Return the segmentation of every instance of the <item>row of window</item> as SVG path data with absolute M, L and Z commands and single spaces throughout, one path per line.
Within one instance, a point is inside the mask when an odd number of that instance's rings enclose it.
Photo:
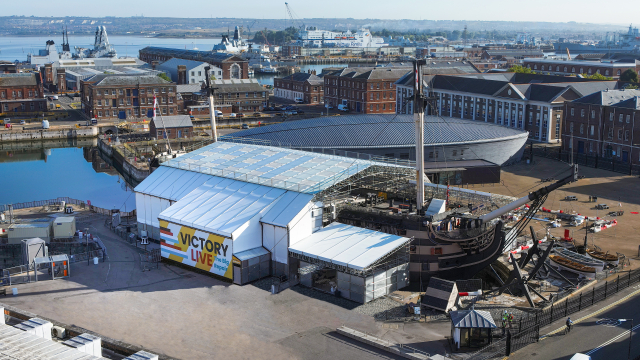
M 33 111 L 36 111 L 36 107 L 34 102 L 30 102 L 29 105 L 29 109 Z M 39 102 L 38 109 L 40 110 L 44 110 L 45 108 L 45 103 L 43 102 Z M 21 103 L 20 106 L 20 110 L 22 111 L 26 111 L 27 107 L 25 103 Z M 8 112 L 9 110 L 9 104 L 4 104 L 3 109 L 3 111 Z M 17 111 L 18 108 L 14 108 L 14 111 Z
M 362 89 L 362 90 L 366 89 L 366 82 L 358 82 L 354 81 L 340 80 L 340 86 L 346 86 L 357 89 Z M 369 86 L 371 91 L 375 89 L 380 90 L 382 85 L 382 89 L 394 89 L 395 86 L 393 82 L 379 82 L 377 83 L 371 83 Z M 336 86 L 338 82 L 337 79 L 333 79 L 325 78 L 325 84 L 329 85 L 331 84 Z
M 22 98 L 22 91 L 20 90 L 14 91 L 16 90 L 12 91 L 11 92 L 11 98 L 15 99 L 16 98 Z M 28 92 L 28 96 L 29 98 L 33 98 L 34 97 L 34 93 L 37 97 L 37 92 L 32 91 L 34 90 L 29 90 Z M 3 91 L 5 90 L 1 91 L 0 92 L 0 98 L 4 99 L 7 98 L 7 91 Z
M 104 106 L 108 106 L 111 104 L 112 107 L 121 106 L 125 105 L 125 99 L 122 98 L 118 99 L 104 99 Z M 133 105 L 136 106 L 148 104 L 153 106 L 153 98 L 133 98 Z M 175 98 L 171 97 L 163 97 L 159 99 L 161 104 L 167 104 L 165 103 L 173 104 Z M 95 101 L 96 106 L 103 106 L 103 99 L 99 99 Z M 126 105 L 132 105 L 132 99 L 127 97 L 126 101 Z M 116 100 L 118 101 L 116 105 Z
M 130 117 L 132 114 L 139 117 L 142 113 L 143 116 L 147 114 L 147 110 L 145 108 L 141 113 L 139 108 L 133 108 L 135 109 L 120 110 L 115 110 L 111 111 L 107 110 L 102 111 L 102 110 L 97 111 L 97 116 L 100 117 L 107 117 L 118 117 L 121 110 L 122 111 L 126 111 L 126 116 Z M 173 108 L 166 109 L 168 108 L 162 108 L 161 111 L 163 115 L 168 115 L 166 114 L 172 115 L 175 113 Z M 149 110 L 153 109 L 148 109 Z
M 143 95 L 146 93 L 150 94 L 167 93 L 167 89 L 169 93 L 173 93 L 174 89 L 171 87 L 167 88 L 163 87 L 164 88 L 152 88 L 144 89 L 146 88 L 134 89 L 96 89 L 96 95 L 103 95 L 107 96 L 110 95 L 115 96 L 115 95 L 138 96 L 138 94 Z
M 609 76 L 611 72 L 607 69 L 605 69 L 604 76 Z M 584 68 L 580 66 L 579 71 L 580 74 L 584 74 Z M 587 74 L 591 75 L 592 74 L 592 70 L 591 68 L 587 68 Z M 556 72 L 560 72 L 561 70 L 560 66 L 556 66 L 555 70 Z M 567 73 L 568 73 L 568 69 L 565 65 L 562 72 Z M 619 76 L 621 75 L 621 71 L 619 68 L 616 72 L 616 75 Z M 554 71 L 552 66 L 550 64 L 547 71 Z M 571 73 L 576 73 L 576 69 L 577 68 L 573 67 L 571 69 Z M 534 64 L 533 68 L 534 70 L 538 70 L 538 65 Z M 542 65 L 540 70 L 545 72 L 545 65 Z M 600 75 L 600 69 L 596 69 L 596 73 Z M 529 63 L 526 67 L 531 69 L 531 65 Z
M 625 115 L 626 115 L 626 123 L 630 123 L 631 119 L 631 114 L 624 114 L 620 113 L 622 114 L 618 114 L 618 118 L 619 122 L 623 122 L 624 119 L 625 121 Z M 614 112 L 610 112 L 609 115 L 609 119 L 610 121 L 614 121 L 615 116 Z M 595 110 L 591 110 L 591 119 L 595 119 L 596 114 Z M 581 109 L 580 114 L 581 117 L 585 117 L 585 109 Z M 570 110 L 571 116 L 575 116 L 575 110 L 576 109 L 572 108 Z

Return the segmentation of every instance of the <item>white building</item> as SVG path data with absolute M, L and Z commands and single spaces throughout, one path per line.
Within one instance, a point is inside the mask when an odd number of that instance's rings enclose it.
M 205 67 L 209 66 L 211 67 L 210 72 L 216 79 L 222 79 L 222 69 L 204 62 L 190 60 L 184 59 L 172 58 L 159 65 L 156 66 L 156 69 L 167 73 L 173 81 L 180 85 L 183 84 L 200 84 L 206 82 L 206 74 Z M 179 67 L 184 66 L 183 71 L 185 71 L 181 80 Z
M 238 284 L 242 284 L 269 275 L 284 275 L 293 280 L 311 286 L 313 269 L 330 268 L 338 271 L 337 285 L 344 297 L 361 302 L 366 302 L 405 286 L 408 282 L 408 244 L 411 239 L 337 223 L 333 223 L 323 228 L 323 210 L 322 193 L 345 180 L 374 166 L 388 166 L 375 162 L 273 147 L 233 143 L 220 141 L 164 163 L 135 189 L 139 230 L 146 230 L 151 238 L 160 239 L 162 257 L 210 272 Z M 399 256 L 400 261 L 389 262 L 380 260 L 389 256 Z

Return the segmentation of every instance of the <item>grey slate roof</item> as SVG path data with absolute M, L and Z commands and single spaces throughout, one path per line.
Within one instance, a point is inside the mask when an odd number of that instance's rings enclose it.
M 190 60 L 186 59 L 172 58 L 157 66 L 157 68 L 162 69 L 176 69 L 178 65 L 185 65 L 187 71 L 202 65 L 207 65 L 206 62 Z
M 95 86 L 114 85 L 129 85 L 134 86 L 139 84 L 142 85 L 168 85 L 173 83 L 168 81 L 167 81 L 155 75 L 111 75 L 106 74 L 102 75 L 96 75 L 92 77 L 87 79 L 86 82 L 93 82 Z
M 176 86 L 176 92 L 179 93 L 196 93 L 202 91 L 201 84 L 182 84 Z
M 385 80 L 396 80 L 404 76 L 407 72 L 411 71 L 411 67 L 389 67 L 391 68 L 383 67 L 350 67 L 327 73 L 330 75 L 358 79 Z
M 299 82 L 310 81 L 308 82 L 312 85 L 319 85 L 323 83 L 322 77 L 312 74 L 303 72 L 299 72 L 284 77 L 282 80 L 294 81 Z
M 215 93 L 239 92 L 256 92 L 265 91 L 262 85 L 255 79 L 233 79 L 229 80 L 216 80 L 212 81 L 212 86 L 216 88 Z
M 455 328 L 495 328 L 497 327 L 491 315 L 488 311 L 476 310 L 463 310 L 459 311 L 451 311 L 450 315 L 452 323 Z
M 612 90 L 608 91 L 600 91 L 575 100 L 572 102 L 598 105 L 619 107 L 639 109 L 638 101 L 638 97 L 640 97 L 640 90 Z
M 35 73 L 31 73 L 25 74 L 20 73 L 18 74 L 0 74 L 0 86 L 33 86 L 38 84 L 37 79 Z
M 168 128 L 192 127 L 193 125 L 189 115 L 175 115 L 171 116 L 157 116 L 154 124 L 157 129 Z
M 227 53 L 195 50 L 186 50 L 171 48 L 153 47 L 149 46 L 140 50 L 141 53 L 145 53 L 166 56 L 171 56 L 175 58 L 186 59 L 214 63 L 218 63 L 230 60 L 237 62 L 246 62 L 248 61 L 236 55 Z
M 254 128 L 234 133 L 228 136 L 235 138 L 248 138 L 282 143 L 297 147 L 307 147 L 337 149 L 349 149 L 406 147 L 415 146 L 413 115 L 346 115 L 337 117 L 325 117 L 296 121 L 286 122 L 265 127 Z M 526 132 L 489 123 L 445 117 L 425 116 L 425 145 L 452 144 L 494 141 L 498 139 L 508 139 L 528 136 Z

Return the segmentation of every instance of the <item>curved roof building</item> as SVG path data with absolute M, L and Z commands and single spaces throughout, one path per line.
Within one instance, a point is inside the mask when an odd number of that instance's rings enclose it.
M 251 140 L 271 145 L 306 149 L 331 149 L 356 152 L 403 159 L 415 160 L 415 125 L 412 115 L 346 115 L 287 122 L 237 132 L 221 138 Z M 447 162 L 477 160 L 483 160 L 499 165 L 518 160 L 521 156 L 523 147 L 528 137 L 528 132 L 478 121 L 473 121 L 456 118 L 432 116 L 425 115 L 425 160 L 433 162 Z

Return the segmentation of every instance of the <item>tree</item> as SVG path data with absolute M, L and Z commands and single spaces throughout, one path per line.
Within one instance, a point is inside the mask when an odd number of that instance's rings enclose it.
M 592 75 L 582 74 L 583 77 L 587 79 L 598 80 L 614 80 L 610 77 L 606 77 L 599 73 L 596 73 Z
M 170 78 L 164 73 L 159 73 L 157 76 L 164 80 L 171 82 L 172 81 L 171 78 Z
M 620 81 L 638 83 L 639 81 L 638 77 L 638 73 L 635 70 L 631 69 L 627 69 L 626 71 L 622 73 L 620 77 Z
M 519 73 L 534 74 L 536 73 L 529 68 L 518 65 L 515 65 L 508 69 L 509 72 Z

